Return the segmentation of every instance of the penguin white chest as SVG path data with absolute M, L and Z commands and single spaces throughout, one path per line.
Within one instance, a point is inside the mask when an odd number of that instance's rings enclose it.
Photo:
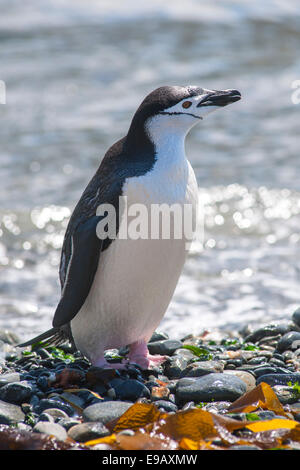
M 119 236 L 122 232 L 122 239 L 118 236 L 101 255 L 97 272 L 90 292 L 81 310 L 72 321 L 71 325 L 75 343 L 88 357 L 98 356 L 104 349 L 122 347 L 141 339 L 148 341 L 153 332 L 160 322 L 171 300 L 187 255 L 187 241 L 184 235 L 180 238 L 175 238 L 174 226 L 175 220 L 173 212 L 169 210 L 168 227 L 163 226 L 164 219 L 157 232 L 157 220 L 153 230 L 152 217 L 164 205 L 166 212 L 168 206 L 176 205 L 182 208 L 182 216 L 184 205 L 190 206 L 195 218 L 197 207 L 197 185 L 194 173 L 189 163 L 184 157 L 170 167 L 157 161 L 152 170 L 144 175 L 127 179 L 124 184 L 122 194 L 126 201 L 127 207 L 119 228 Z M 145 221 L 145 214 L 147 214 L 148 226 Z M 163 229 L 167 229 L 167 233 L 162 234 Z M 176 223 L 181 220 L 177 218 Z M 139 226 L 144 223 L 144 227 Z

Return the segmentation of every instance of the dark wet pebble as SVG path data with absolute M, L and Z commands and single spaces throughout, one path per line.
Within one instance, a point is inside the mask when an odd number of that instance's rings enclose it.
M 154 354 L 171 356 L 177 349 L 181 348 L 183 344 L 182 342 L 178 340 L 174 340 L 166 339 L 167 340 L 162 340 L 149 343 L 148 342 L 148 347 L 150 354 Z
M 176 412 L 178 409 L 177 405 L 168 400 L 158 400 L 156 401 L 155 402 L 155 406 L 162 411 L 171 412 Z
M 148 398 L 150 397 L 150 392 L 148 388 L 142 383 L 134 379 L 129 379 L 127 380 L 123 380 L 117 385 L 113 387 L 115 391 L 117 399 L 124 400 L 128 400 L 135 401 L 139 398 L 143 397 Z
M 240 378 L 224 373 L 213 373 L 197 378 L 185 378 L 179 379 L 176 390 L 176 403 L 185 403 L 189 401 L 202 402 L 208 402 L 213 400 L 222 401 L 234 401 L 246 392 L 246 385 Z
M 169 339 L 169 338 L 168 334 L 163 332 L 155 331 L 152 335 L 149 341 L 149 343 L 156 342 L 156 341 L 160 341 Z
M 38 404 L 34 407 L 34 412 L 38 414 L 41 414 L 44 410 L 52 408 L 57 408 L 63 410 L 69 416 L 73 416 L 74 414 L 74 408 L 61 400 L 57 398 L 44 398 L 46 399 L 41 399 Z
M 16 404 L 20 404 L 29 400 L 30 400 L 31 396 L 33 392 L 32 387 L 26 382 L 12 382 L 5 385 L 0 388 L 0 400 L 10 403 Z
M 82 443 L 90 440 L 97 439 L 104 437 L 110 434 L 110 431 L 106 428 L 104 424 L 100 422 L 84 422 L 86 423 L 77 424 L 71 427 L 68 431 L 68 436 L 77 442 L 81 442 Z
M 266 337 L 274 336 L 279 335 L 277 334 L 283 335 L 289 331 L 290 331 L 291 327 L 287 324 L 283 324 L 279 325 L 273 324 L 275 325 L 268 325 L 257 329 L 251 333 L 245 338 L 245 342 L 250 342 L 255 343 Z
M 132 406 L 132 403 L 125 402 L 121 401 L 107 401 L 91 405 L 84 409 L 83 414 L 83 419 L 85 422 L 96 421 L 102 422 L 104 424 L 112 420 L 120 417 L 124 413 Z
M 167 376 L 171 379 L 175 378 L 179 378 L 181 374 L 186 368 L 188 364 L 188 360 L 184 357 L 176 354 L 177 355 L 172 356 L 168 362 L 166 364 L 164 370 Z
M 271 374 L 262 375 L 256 380 L 257 385 L 262 382 L 264 382 L 268 384 L 273 387 L 275 385 L 286 385 L 290 382 L 293 384 L 297 383 L 296 382 L 300 383 L 300 373 L 278 374 L 274 373 L 276 374 L 271 373 Z
M 300 332 L 292 331 L 291 331 L 282 336 L 277 345 L 277 351 L 282 352 L 288 350 L 295 350 L 299 348 L 300 348 Z
M 191 364 L 186 367 L 182 372 L 180 376 L 180 378 L 185 377 L 198 377 L 206 375 L 212 373 L 219 373 L 223 372 L 224 368 L 224 364 L 220 361 L 217 361 L 209 360 L 207 361 L 198 361 Z

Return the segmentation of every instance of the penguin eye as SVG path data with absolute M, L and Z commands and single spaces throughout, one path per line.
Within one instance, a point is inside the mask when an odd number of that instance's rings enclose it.
M 182 107 L 186 109 L 190 107 L 192 104 L 192 102 L 190 101 L 186 101 L 182 103 Z

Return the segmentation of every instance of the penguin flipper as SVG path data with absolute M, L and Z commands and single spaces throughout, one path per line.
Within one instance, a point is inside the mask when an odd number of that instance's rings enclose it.
M 84 303 L 88 295 L 94 279 L 97 269 L 103 242 L 97 235 L 96 231 L 98 222 L 101 220 L 101 216 L 94 216 L 79 224 L 71 237 L 72 253 L 67 268 L 66 278 L 63 286 L 61 299 L 56 309 L 52 323 L 54 328 L 60 327 L 70 322 L 76 315 Z

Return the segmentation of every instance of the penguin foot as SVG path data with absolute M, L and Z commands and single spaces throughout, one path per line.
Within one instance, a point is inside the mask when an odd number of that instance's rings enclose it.
M 148 370 L 160 365 L 167 360 L 167 356 L 155 355 L 151 355 L 150 356 L 146 341 L 141 341 L 139 342 L 131 343 L 128 357 L 130 362 L 139 365 L 143 369 Z
M 120 363 L 111 363 L 107 362 L 105 358 L 103 357 L 101 358 L 100 358 L 94 362 L 93 361 L 93 366 L 95 366 L 104 369 L 126 369 L 128 366 L 128 361 Z

